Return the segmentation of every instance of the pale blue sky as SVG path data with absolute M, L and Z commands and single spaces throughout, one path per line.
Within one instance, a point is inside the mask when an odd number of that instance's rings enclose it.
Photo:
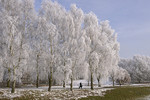
M 123 58 L 129 58 L 137 54 L 146 55 L 150 56 L 150 11 L 150 0 L 52 0 L 58 2 L 62 5 L 67 9 L 71 8 L 70 7 L 70 4 L 74 3 L 85 12 L 87 13 L 91 11 L 95 13 L 100 21 L 105 20 L 109 20 L 112 27 L 118 34 L 118 40 L 120 43 L 120 56 Z M 42 0 L 34 0 L 36 1 L 35 4 L 36 10 L 38 10 L 40 6 L 40 4 Z

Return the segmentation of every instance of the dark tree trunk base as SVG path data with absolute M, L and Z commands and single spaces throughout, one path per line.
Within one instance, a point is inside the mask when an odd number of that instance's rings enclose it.
M 15 81 L 13 81 L 12 84 L 12 88 L 11 93 L 14 93 L 15 91 Z
M 91 72 L 91 90 L 94 90 L 93 85 L 93 74 Z
M 73 86 L 73 78 L 71 78 L 70 90 L 72 91 L 73 89 L 72 90 Z

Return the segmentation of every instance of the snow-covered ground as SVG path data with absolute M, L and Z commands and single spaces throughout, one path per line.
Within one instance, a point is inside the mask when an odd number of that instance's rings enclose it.
M 130 86 L 139 86 L 137 87 L 142 86 L 146 86 L 150 87 L 150 83 L 145 83 L 147 84 L 130 84 Z
M 136 100 L 150 100 L 150 95 L 145 97 L 139 98 Z
M 70 91 L 70 88 L 69 83 L 70 85 L 69 81 L 66 87 L 67 88 L 63 88 L 62 86 L 52 86 L 52 91 L 50 92 L 46 91 L 48 90 L 48 86 L 43 86 L 38 88 L 31 86 L 33 85 L 26 86 L 28 87 L 16 88 L 16 92 L 12 94 L 10 93 L 11 89 L 7 88 L 0 88 L 0 100 L 5 98 L 6 99 L 13 99 L 17 98 L 32 99 L 32 100 L 34 99 L 36 100 L 40 98 L 40 99 L 44 99 L 59 100 L 65 100 L 76 99 L 85 97 L 90 96 L 103 96 L 105 92 L 105 91 L 113 89 L 111 88 L 102 88 L 102 87 L 100 88 L 96 86 L 93 87 L 96 89 L 92 90 L 91 91 L 90 86 L 86 86 L 88 85 L 88 82 L 85 80 L 75 80 L 73 83 L 73 91 Z M 80 81 L 82 83 L 83 87 L 83 89 L 79 89 L 79 87 Z M 98 83 L 94 82 L 95 85 L 98 85 L 96 84 Z
M 11 89 L 9 88 L 0 88 L 0 100 L 6 99 L 19 98 L 29 99 L 36 100 L 40 98 L 44 99 L 59 100 L 63 100 L 76 99 L 85 97 L 90 96 L 103 96 L 105 92 L 105 91 L 113 89 L 114 88 L 107 88 L 105 87 L 109 87 L 113 86 L 110 84 L 106 84 L 101 87 L 94 86 L 94 90 L 90 90 L 90 86 L 87 86 L 87 82 L 83 80 L 76 80 L 78 81 L 74 81 L 73 91 L 70 91 L 70 87 L 68 83 L 66 87 L 66 88 L 61 87 L 63 86 L 52 86 L 52 91 L 50 92 L 46 91 L 48 90 L 48 86 L 43 86 L 38 88 L 34 87 L 28 87 L 16 88 L 16 92 L 12 94 L 11 92 L 10 94 Z M 138 86 L 136 87 L 145 86 L 150 86 L 150 84 L 132 84 L 128 85 L 122 85 L 125 86 Z M 79 85 L 80 81 L 83 85 L 83 89 L 79 89 Z M 141 100 L 149 100 L 150 96 L 149 96 Z M 118 86 L 120 85 L 115 85 Z
M 88 82 L 85 80 L 75 80 L 73 83 L 73 91 L 70 91 L 70 88 L 69 83 L 70 85 L 69 81 L 66 87 L 67 88 L 63 88 L 62 86 L 52 86 L 52 91 L 50 92 L 46 91 L 48 90 L 48 86 L 43 86 L 38 88 L 31 86 L 33 85 L 26 86 L 28 87 L 16 88 L 16 92 L 12 94 L 10 93 L 11 89 L 7 88 L 0 88 L 0 100 L 7 99 L 13 99 L 18 98 L 29 99 L 36 100 L 40 98 L 40 99 L 44 99 L 59 100 L 65 100 L 76 99 L 85 97 L 90 96 L 103 96 L 105 92 L 106 91 L 111 89 L 113 88 L 102 88 L 102 87 L 100 88 L 96 86 L 94 86 L 95 89 L 94 90 L 90 90 L 90 86 L 86 86 L 88 85 Z M 79 89 L 79 87 L 80 81 L 83 85 L 83 89 Z M 96 85 L 96 82 L 93 83 Z
M 28 88 L 20 89 L 16 89 L 16 92 L 12 94 L 10 93 L 10 89 L 0 89 L 0 100 L 7 99 L 11 99 L 20 98 L 29 99 L 36 100 L 40 98 L 40 99 L 44 99 L 59 100 L 68 100 L 73 99 L 77 100 L 77 99 L 89 96 L 103 96 L 105 92 L 105 91 L 113 89 L 111 88 L 102 88 L 93 90 L 87 89 L 75 89 L 72 91 L 71 91 L 67 89 L 62 89 L 64 88 L 58 89 L 61 87 L 53 87 L 51 92 L 48 92 L 46 87 L 41 87 L 37 89 L 35 88 Z

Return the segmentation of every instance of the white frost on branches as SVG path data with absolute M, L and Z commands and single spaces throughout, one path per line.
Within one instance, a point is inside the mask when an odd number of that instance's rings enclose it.
M 53 83 L 57 84 L 61 84 L 65 87 L 68 82 L 71 81 L 70 87 L 72 91 L 73 84 L 73 80 L 80 79 L 86 79 L 91 81 L 91 89 L 93 89 L 93 81 L 97 80 L 100 86 L 102 82 L 107 80 L 111 76 L 110 74 L 118 68 L 119 54 L 119 44 L 117 40 L 117 36 L 115 32 L 109 24 L 108 20 L 100 22 L 95 14 L 91 12 L 86 14 L 79 8 L 74 4 L 70 6 L 70 10 L 67 10 L 58 3 L 50 0 L 44 0 L 41 5 L 41 8 L 37 14 L 34 7 L 34 0 L 1 0 L 0 3 L 0 41 L 0 59 L 3 59 L 0 62 L 0 68 L 2 72 L 0 76 L 1 80 L 23 82 L 36 82 L 36 86 L 39 87 L 40 82 L 49 83 L 49 92 Z M 4 78 L 2 79 L 2 75 Z

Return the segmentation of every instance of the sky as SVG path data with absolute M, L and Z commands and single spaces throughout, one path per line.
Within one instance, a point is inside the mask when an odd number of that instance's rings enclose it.
M 118 41 L 120 44 L 120 50 L 119 54 L 121 58 L 130 58 L 134 56 L 135 55 L 143 55 L 150 56 L 150 0 L 53 0 L 51 1 L 56 1 L 66 8 L 68 10 L 70 9 L 70 5 L 72 4 L 76 4 L 78 8 L 80 8 L 86 13 L 92 12 L 96 14 L 99 20 L 99 21 L 108 20 L 110 21 L 110 24 L 111 26 L 115 31 L 118 35 Z M 35 7 L 37 11 L 40 7 L 40 4 L 42 0 L 35 0 Z

